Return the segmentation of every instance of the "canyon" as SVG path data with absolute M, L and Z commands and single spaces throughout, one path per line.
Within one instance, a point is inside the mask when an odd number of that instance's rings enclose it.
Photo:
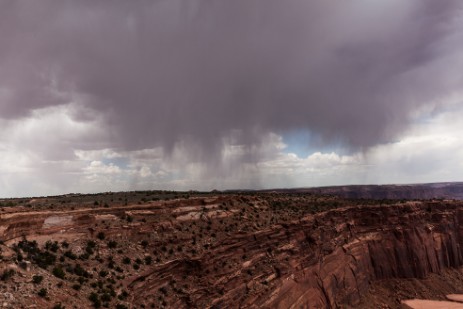
M 358 200 L 304 192 L 257 192 L 239 193 L 157 192 L 148 191 L 87 195 L 72 194 L 65 196 L 4 200 L 0 213 L 1 267 L 0 303 L 3 307 L 74 308 L 92 307 L 135 308 L 400 308 L 403 299 L 432 297 L 442 301 L 446 294 L 463 293 L 463 202 L 456 200 Z

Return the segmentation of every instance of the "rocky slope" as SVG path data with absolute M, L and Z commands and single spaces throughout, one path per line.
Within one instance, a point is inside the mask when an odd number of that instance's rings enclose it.
M 262 194 L 198 196 L 165 201 L 147 200 L 137 202 L 72 206 L 48 207 L 45 200 L 26 201 L 28 206 L 5 207 L 0 215 L 0 237 L 2 241 L 4 283 L 1 287 L 7 307 L 18 308 L 36 304 L 41 308 L 50 308 L 61 303 L 68 308 L 107 306 L 121 308 L 301 308 L 335 308 L 361 305 L 364 297 L 376 283 L 399 278 L 423 278 L 463 265 L 463 203 L 454 201 L 419 201 L 379 206 L 364 204 L 354 205 L 352 201 L 302 194 Z M 386 306 L 399 306 L 400 299 Z M 45 279 L 39 283 L 34 280 L 38 275 Z M 46 295 L 39 295 L 42 289 L 46 289 Z

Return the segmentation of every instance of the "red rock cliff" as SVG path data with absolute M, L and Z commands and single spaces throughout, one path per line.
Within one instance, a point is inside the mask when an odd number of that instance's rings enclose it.
M 460 204 L 413 203 L 401 205 L 385 206 L 368 206 L 340 209 L 305 218 L 301 221 L 284 229 L 293 252 L 289 257 L 288 266 L 280 279 L 278 291 L 261 304 L 266 306 L 283 308 L 303 306 L 313 308 L 324 308 L 337 307 L 342 304 L 354 304 L 358 302 L 362 293 L 366 292 L 371 280 L 390 278 L 423 278 L 432 272 L 438 272 L 445 267 L 455 267 L 463 265 L 462 250 L 462 229 L 463 211 Z M 281 247 L 277 252 L 283 257 Z
M 178 308 L 336 308 L 346 304 L 356 305 L 374 280 L 389 278 L 423 278 L 433 272 L 438 272 L 445 268 L 463 266 L 463 202 L 410 202 L 403 204 L 380 206 L 359 206 L 342 208 L 300 218 L 287 224 L 275 225 L 256 231 L 237 230 L 226 232 L 227 236 L 207 245 L 207 249 L 193 255 L 183 254 L 175 255 L 172 259 L 160 262 L 148 270 L 125 280 L 134 304 L 148 299 L 168 285 L 171 292 L 164 292 L 169 305 Z M 174 229 L 188 220 L 192 221 L 217 216 L 216 221 L 225 213 L 234 214 L 235 209 L 219 212 L 215 206 L 202 202 L 201 206 L 195 206 L 199 200 L 192 200 L 187 204 L 156 204 L 93 210 L 63 211 L 52 213 L 24 213 L 0 216 L 0 236 L 12 242 L 16 238 L 31 235 L 61 235 L 67 233 L 88 233 L 95 220 L 112 217 L 117 221 L 122 211 L 154 217 L 164 214 L 168 219 L 155 225 L 159 237 L 172 233 L 176 246 L 184 252 L 191 249 L 191 235 L 178 236 Z M 153 228 L 139 223 L 134 223 L 115 230 L 105 230 L 108 235 L 124 234 L 135 243 L 141 235 L 153 235 Z M 182 212 L 187 212 L 196 207 L 201 207 L 205 213 L 197 218 L 194 214 L 186 216 Z M 265 206 L 266 201 L 255 199 L 255 203 Z M 225 197 L 224 201 L 237 201 Z
M 188 291 L 187 301 L 180 299 L 174 304 L 179 307 L 205 307 L 222 308 L 229 307 L 254 308 L 336 308 L 346 304 L 354 305 L 358 303 L 362 294 L 367 292 L 370 283 L 374 280 L 388 278 L 423 278 L 432 272 L 438 272 L 445 268 L 463 265 L 462 251 L 463 237 L 461 225 L 463 218 L 463 203 L 412 202 L 388 206 L 364 206 L 343 208 L 305 217 L 296 222 L 253 233 L 236 234 L 212 248 L 198 260 L 180 260 L 161 266 L 132 286 L 138 297 L 148 297 L 148 291 L 163 285 L 172 272 L 184 277 L 194 277 L 195 287 Z M 238 270 L 227 271 L 225 264 L 237 258 L 242 261 Z M 224 267 L 216 268 L 221 262 Z

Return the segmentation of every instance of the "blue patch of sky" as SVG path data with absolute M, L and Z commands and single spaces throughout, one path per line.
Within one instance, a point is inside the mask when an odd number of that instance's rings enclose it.
M 416 116 L 413 120 L 416 124 L 427 124 L 432 122 L 438 117 L 443 114 L 452 113 L 460 113 L 463 111 L 462 106 L 463 106 L 463 102 L 459 101 L 455 103 L 443 104 L 441 104 L 433 107 L 428 110 L 425 110 L 421 113 Z
M 299 158 L 305 158 L 316 152 L 328 153 L 335 152 L 340 155 L 344 155 L 351 154 L 345 146 L 344 148 L 341 142 L 335 142 L 325 143 L 320 136 L 314 134 L 308 130 L 301 129 L 299 130 L 293 130 L 282 134 L 283 141 L 287 146 L 284 150 L 285 153 L 292 153 L 296 154 Z
M 127 168 L 129 163 L 129 159 L 124 157 L 120 157 L 116 158 L 106 158 L 102 159 L 102 163 L 103 163 L 106 165 L 114 164 L 113 165 L 118 167 L 121 169 L 125 169 Z

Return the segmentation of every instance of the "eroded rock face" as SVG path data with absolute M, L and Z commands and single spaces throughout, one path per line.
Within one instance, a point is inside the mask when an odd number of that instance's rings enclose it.
M 285 293 L 277 293 L 275 297 L 267 300 L 266 305 L 279 308 L 305 306 L 325 308 L 334 307 L 344 303 L 354 305 L 360 300 L 360 296 L 367 291 L 370 282 L 377 279 L 398 278 L 423 278 L 432 272 L 438 272 L 444 268 L 461 266 L 463 262 L 462 255 L 462 239 L 461 228 L 462 210 L 455 204 L 442 205 L 429 203 L 406 204 L 383 207 L 358 207 L 331 211 L 321 214 L 288 228 L 294 249 L 298 254 L 292 255 L 290 276 L 282 279 L 281 290 L 289 290 Z M 298 237 L 302 230 L 305 237 Z
M 268 230 L 242 235 L 234 235 L 224 243 L 218 244 L 200 259 L 202 265 L 197 275 L 199 282 L 206 290 L 209 284 L 223 289 L 224 296 L 215 296 L 214 303 L 223 305 L 233 303 L 251 307 L 292 308 L 306 307 L 313 308 L 324 308 L 335 307 L 344 303 L 355 305 L 367 290 L 372 280 L 391 278 L 424 278 L 431 272 L 438 272 L 443 268 L 460 266 L 463 262 L 462 256 L 460 223 L 462 218 L 462 211 L 454 204 L 445 205 L 428 203 L 405 204 L 381 207 L 370 206 L 341 209 L 303 218 L 299 221 L 283 226 L 275 226 Z M 239 272 L 234 274 L 215 272 L 210 266 L 234 256 L 246 253 L 246 257 Z M 193 304 L 206 304 L 210 295 L 199 289 L 191 294 Z M 150 280 L 158 284 L 163 281 L 162 272 L 164 266 L 150 274 Z M 266 290 L 264 285 L 272 281 L 271 289 Z M 140 297 L 146 297 L 144 289 L 140 288 Z M 252 275 L 245 276 L 248 269 L 252 269 Z M 205 275 L 209 271 L 213 274 Z
M 240 298 L 240 302 L 250 306 L 280 308 L 299 308 L 300 306 L 312 308 L 324 308 L 337 307 L 342 304 L 355 305 L 373 280 L 391 278 L 424 278 L 430 273 L 449 267 L 457 267 L 463 264 L 461 243 L 462 239 L 460 226 L 462 212 L 456 204 L 411 203 L 404 205 L 397 205 L 382 207 L 355 207 L 336 210 L 304 218 L 287 226 L 275 227 L 270 231 L 262 232 L 236 242 L 253 258 L 246 266 L 264 264 L 272 265 L 252 279 L 252 284 L 259 285 L 259 280 L 268 278 L 276 283 L 271 291 L 255 293 L 249 291 L 228 295 L 233 299 Z M 211 252 L 209 258 L 220 257 L 225 253 Z
M 160 296 L 171 308 L 301 308 L 337 308 L 346 304 L 355 306 L 374 280 L 393 278 L 424 278 L 431 273 L 439 273 L 442 269 L 463 266 L 463 202 L 412 202 L 382 206 L 359 206 L 345 207 L 311 215 L 307 215 L 277 224 L 260 224 L 259 217 L 272 215 L 270 200 L 257 197 L 243 199 L 239 196 L 228 196 L 219 198 L 183 200 L 104 208 L 51 211 L 45 212 L 6 214 L 0 216 L 0 238 L 12 243 L 23 237 L 56 237 L 66 235 L 88 235 L 79 237 L 94 237 L 104 223 L 106 238 L 136 244 L 143 239 L 148 239 L 148 249 L 135 245 L 122 250 L 133 257 L 154 252 L 163 258 L 136 271 L 128 271 L 123 283 L 129 294 L 131 303 L 148 305 L 156 302 Z M 112 254 L 117 262 L 121 259 L 103 241 L 97 240 L 98 253 L 103 258 Z M 239 228 L 223 230 L 227 219 L 232 224 L 235 217 L 246 225 L 234 224 Z M 133 221 L 123 221 L 130 215 Z M 202 227 L 194 233 L 194 227 Z M 92 259 L 86 262 L 91 267 Z M 243 229 L 254 224 L 254 228 Z

